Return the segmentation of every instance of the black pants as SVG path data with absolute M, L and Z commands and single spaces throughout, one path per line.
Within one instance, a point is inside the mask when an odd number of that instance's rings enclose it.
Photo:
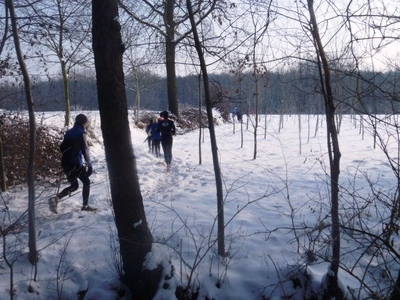
M 159 157 L 160 155 L 160 146 L 161 140 L 159 139 L 153 139 L 152 145 L 153 147 L 153 151 L 151 152 L 155 153 L 156 157 Z
M 161 139 L 161 144 L 163 149 L 165 161 L 167 165 L 170 165 L 172 160 L 172 149 L 173 139 L 171 135 L 163 135 Z
M 148 142 L 149 152 L 152 151 L 153 153 L 152 142 L 152 136 L 148 136 L 147 140 Z
M 82 193 L 83 201 L 83 205 L 87 205 L 89 197 L 90 191 L 90 181 L 87 175 L 86 169 L 83 165 L 81 167 L 68 164 L 62 164 L 63 170 L 67 177 L 67 179 L 71 185 L 62 190 L 57 196 L 60 199 L 68 195 L 70 196 L 73 192 L 77 190 L 79 186 L 78 179 L 79 178 L 83 185 Z

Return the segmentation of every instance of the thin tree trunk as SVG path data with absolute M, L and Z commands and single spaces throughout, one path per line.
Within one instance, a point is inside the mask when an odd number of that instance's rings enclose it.
M 134 76 L 134 80 L 136 92 L 135 95 L 135 114 L 136 122 L 139 122 L 140 118 L 140 109 L 141 103 L 140 86 L 139 77 L 136 68 L 133 67 Z
M 259 80 L 258 76 L 259 70 L 257 69 L 255 53 L 257 43 L 256 41 L 256 37 L 255 36 L 253 47 L 254 47 L 253 52 L 253 61 L 254 69 L 253 69 L 255 81 L 255 120 L 253 140 L 254 140 L 253 147 L 254 147 L 253 152 L 253 159 L 255 160 L 257 156 L 257 135 L 258 129 L 259 99 Z
M 301 115 L 299 112 L 298 116 L 298 120 L 299 134 L 299 154 L 302 155 L 302 137 L 301 132 L 302 134 L 301 130 L 302 128 Z
M 5 169 L 4 158 L 3 145 L 1 137 L 0 138 L 0 173 L 1 179 L 0 177 L 1 183 L 1 190 L 2 192 L 7 191 L 8 187 L 7 186 L 7 179 Z
M 70 103 L 69 78 L 68 70 L 66 62 L 64 55 L 63 45 L 64 35 L 64 20 L 62 10 L 62 3 L 58 1 L 58 11 L 60 23 L 59 34 L 58 49 L 59 47 L 58 56 L 59 60 L 60 60 L 64 91 L 65 111 L 65 115 L 64 126 L 70 126 L 70 117 L 71 107 Z
M 27 103 L 29 118 L 29 154 L 27 170 L 28 192 L 28 209 L 29 239 L 28 243 L 29 247 L 29 262 L 35 266 L 35 277 L 37 272 L 37 263 L 38 259 L 36 242 L 35 209 L 35 198 L 34 175 L 36 144 L 36 127 L 33 98 L 31 88 L 31 83 L 29 75 L 22 52 L 19 41 L 18 30 L 13 2 L 12 0 L 7 0 L 7 5 L 9 10 L 12 27 L 14 43 L 19 65 L 23 76 L 24 83 L 24 87 Z
M 174 14 L 175 0 L 167 0 L 164 2 L 165 8 L 165 16 L 164 16 L 166 28 L 166 62 L 167 82 L 168 104 L 169 105 L 168 109 L 179 119 L 179 108 L 178 104 L 177 91 L 176 64 L 176 49 L 177 43 L 175 40 L 175 33 L 176 27 L 174 19 Z
M 199 97 L 198 101 L 199 107 L 199 120 L 198 118 L 199 124 L 199 165 L 203 164 L 202 163 L 202 150 L 201 146 L 202 134 L 202 118 L 201 95 L 201 71 L 198 77 L 198 81 Z
M 243 148 L 244 144 L 244 138 L 243 119 L 242 120 L 243 116 L 242 114 L 242 117 L 240 121 L 240 126 L 241 142 L 241 148 Z
M 94 0 L 92 4 L 93 14 L 93 49 L 95 62 L 99 108 L 101 120 L 101 127 L 104 141 L 105 151 L 110 183 L 111 195 L 119 241 L 124 273 L 123 281 L 130 288 L 134 299 L 152 299 L 157 291 L 162 269 L 161 264 L 154 270 L 150 271 L 144 266 L 145 256 L 151 251 L 152 243 L 152 236 L 149 230 L 144 210 L 143 200 L 140 190 L 129 125 L 127 100 L 126 96 L 122 57 L 124 49 L 120 33 L 121 27 L 118 21 L 118 0 L 105 1 L 101 0 Z
M 343 293 L 340 289 L 338 283 L 338 273 L 340 261 L 340 237 L 339 206 L 339 184 L 340 162 L 341 153 L 339 148 L 338 135 L 335 122 L 335 108 L 329 66 L 320 37 L 317 22 L 313 8 L 313 0 L 308 0 L 308 8 L 310 15 L 311 31 L 313 35 L 319 59 L 321 85 L 325 99 L 325 103 L 327 128 L 327 141 L 330 166 L 331 200 L 331 211 L 332 229 L 331 233 L 332 243 L 332 260 L 330 266 L 330 270 L 327 275 L 326 290 L 324 294 L 324 299 L 343 299 Z
M 203 77 L 204 93 L 207 113 L 211 144 L 211 147 L 213 159 L 214 172 L 216 181 L 217 196 L 218 222 L 218 254 L 223 257 L 226 257 L 225 249 L 224 226 L 224 213 L 223 192 L 222 179 L 218 157 L 218 150 L 213 120 L 211 96 L 207 69 L 202 50 L 202 46 L 199 38 L 190 0 L 187 0 L 187 7 L 192 28 L 195 45 L 198 54 Z
M 64 126 L 69 126 L 70 124 L 70 115 L 71 111 L 70 98 L 70 93 L 69 89 L 70 89 L 69 81 L 69 77 L 67 68 L 65 62 L 62 61 L 61 64 L 62 73 L 64 90 L 65 110 L 65 115 Z
M 232 121 L 233 129 L 233 133 L 234 135 L 236 130 L 235 127 L 235 115 L 232 114 Z
M 268 138 L 267 137 L 267 110 L 265 109 L 264 124 L 264 139 Z
M 310 114 L 307 114 L 307 127 L 308 125 L 307 130 L 308 128 L 307 135 L 307 144 L 311 143 L 310 142 L 311 126 Z

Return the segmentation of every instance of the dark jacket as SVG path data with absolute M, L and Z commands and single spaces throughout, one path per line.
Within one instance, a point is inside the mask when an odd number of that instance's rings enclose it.
M 148 135 L 148 136 L 152 136 L 152 128 L 153 122 L 151 122 L 151 123 L 147 125 L 145 130 Z
M 83 165 L 83 156 L 88 166 L 91 166 L 91 161 L 87 141 L 87 137 L 86 132 L 83 126 L 79 124 L 75 123 L 73 127 L 65 133 L 63 141 L 60 146 L 62 154 L 62 164 L 68 164 L 79 167 Z
M 175 135 L 176 131 L 176 129 L 173 121 L 165 118 L 158 122 L 158 127 L 162 137 L 166 136 L 170 136 Z

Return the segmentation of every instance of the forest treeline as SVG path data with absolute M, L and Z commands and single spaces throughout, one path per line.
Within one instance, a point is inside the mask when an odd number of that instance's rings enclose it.
M 255 78 L 251 73 L 240 73 L 236 72 L 210 75 L 212 90 L 213 101 L 222 103 L 225 108 L 237 107 L 242 113 L 253 113 L 255 106 L 254 82 L 258 79 L 259 89 L 259 112 L 269 114 L 290 114 L 297 113 L 317 114 L 324 113 L 324 104 L 317 71 L 310 68 L 304 68 L 300 67 L 295 70 L 283 72 L 269 72 Z M 335 73 L 334 80 L 335 97 L 338 112 L 345 113 L 395 114 L 399 112 L 400 72 L 380 73 L 365 71 L 356 75 L 341 71 Z M 142 74 L 140 81 L 141 88 L 140 92 L 141 108 L 151 110 L 163 110 L 168 108 L 167 81 L 165 77 L 158 76 L 147 72 Z M 33 89 L 36 111 L 61 111 L 65 110 L 63 94 L 63 82 L 61 78 L 54 78 L 47 81 L 34 80 Z M 98 106 L 95 77 L 84 74 L 79 74 L 71 77 L 70 82 L 71 108 L 75 110 L 85 109 L 90 110 L 97 110 Z M 177 78 L 179 104 L 197 107 L 202 96 L 200 76 L 189 75 Z M 26 103 L 22 86 L 8 86 L 1 86 L 1 96 L 0 109 L 17 110 L 26 109 Z M 126 89 L 129 107 L 134 108 L 137 91 L 134 88 L 133 76 L 127 75 L 126 80 Z

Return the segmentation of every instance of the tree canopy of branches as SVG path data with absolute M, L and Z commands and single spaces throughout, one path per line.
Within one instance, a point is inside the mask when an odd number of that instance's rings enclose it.
M 179 110 L 177 90 L 177 62 L 176 58 L 177 54 L 177 46 L 188 38 L 192 30 L 188 17 L 187 10 L 183 2 L 174 0 L 168 0 L 166 1 L 154 1 L 156 2 L 144 1 L 133 2 L 125 1 L 120 1 L 120 4 L 124 11 L 134 20 L 147 27 L 148 35 L 157 40 L 153 42 L 160 43 L 157 39 L 163 39 L 163 44 L 166 72 L 168 100 L 169 110 L 174 114 L 179 117 Z M 213 2 L 205 1 L 200 1 L 193 5 L 195 8 L 193 14 L 200 16 L 196 21 L 197 24 L 203 23 L 216 8 Z

